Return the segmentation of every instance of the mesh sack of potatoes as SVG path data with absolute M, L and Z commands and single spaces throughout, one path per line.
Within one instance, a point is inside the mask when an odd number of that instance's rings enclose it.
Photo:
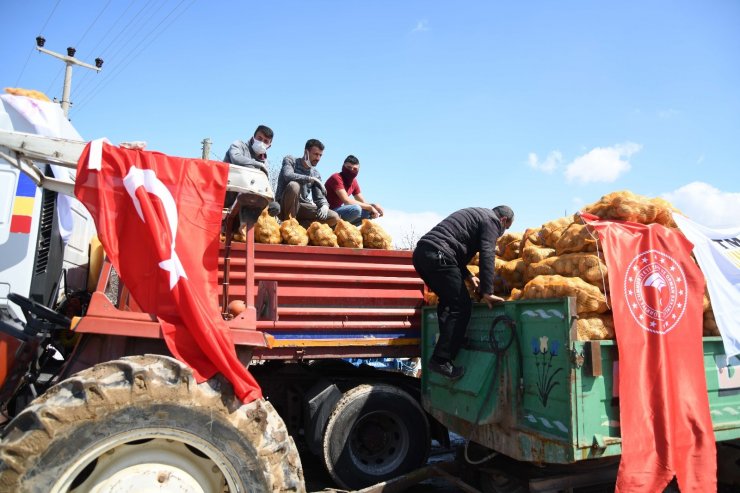
M 554 275 L 549 276 L 545 275 L 540 275 L 528 282 L 524 287 L 522 292 L 521 299 L 537 299 L 556 298 L 568 296 L 576 297 L 577 313 L 579 314 L 592 312 L 597 313 L 605 313 L 608 309 L 606 303 L 605 295 L 596 287 L 579 278 Z
M 703 313 L 703 336 L 719 336 L 721 335 L 714 316 L 713 310 L 711 308 Z
M 476 253 L 473 257 L 468 264 L 469 265 L 479 265 L 479 260 L 480 254 L 481 253 L 477 252 Z
M 526 265 L 524 261 L 520 258 L 509 261 L 505 261 L 499 265 L 497 262 L 496 270 L 496 274 L 503 279 L 506 291 L 516 288 L 522 288 L 524 285 L 524 277 Z
M 562 231 L 561 235 L 556 243 L 555 248 L 557 255 L 562 255 L 567 253 L 588 252 L 595 252 L 597 249 L 597 240 L 598 236 L 596 231 L 581 223 L 574 222 Z
M 520 299 L 522 290 L 514 288 L 516 289 L 512 289 L 510 294 L 508 298 L 509 301 L 514 301 Z
M 525 263 L 525 269 L 524 278 L 525 284 L 536 277 L 542 275 L 553 275 L 557 274 L 553 266 L 558 257 L 550 257 L 537 262 L 529 264 Z
M 334 229 L 334 233 L 336 234 L 339 247 L 356 248 L 363 248 L 363 240 L 361 232 L 357 227 L 346 221 L 339 219 Z
M 497 243 L 497 255 L 503 259 L 508 261 L 513 260 L 519 257 L 519 250 L 522 238 L 522 233 L 507 233 L 498 238 Z
M 306 229 L 301 226 L 297 219 L 292 217 L 287 220 L 283 221 L 280 227 L 280 232 L 282 239 L 285 244 L 292 245 L 303 246 L 307 245 L 309 240 Z
M 280 228 L 275 218 L 269 215 L 267 209 L 264 209 L 260 215 L 254 227 L 254 233 L 255 241 L 259 243 L 276 244 L 280 244 L 282 240 Z
M 29 89 L 18 88 L 14 88 L 6 87 L 5 92 L 12 95 L 29 97 L 30 98 L 39 100 L 49 102 L 50 100 L 44 93 L 37 90 Z
M 528 245 L 521 250 L 521 258 L 528 264 L 536 263 L 548 258 L 552 257 L 556 255 L 555 249 L 545 247 L 541 247 L 536 245 Z
M 389 234 L 378 224 L 366 219 L 363 219 L 360 229 L 363 241 L 364 248 L 390 250 L 392 244 L 392 240 Z
M 606 340 L 615 338 L 614 322 L 611 312 L 602 314 L 596 313 L 583 313 L 576 321 L 577 337 L 579 341 L 593 340 Z
M 608 288 L 608 278 L 606 265 L 600 257 L 591 253 L 571 253 L 556 257 L 551 266 L 556 274 L 568 277 L 578 277 L 589 283 L 601 289 Z
M 566 216 L 549 222 L 542 225 L 539 232 L 539 244 L 547 247 L 554 248 L 563 231 L 571 224 L 574 222 L 573 215 L 570 216 Z
M 529 228 L 524 231 L 520 245 L 520 253 L 526 248 L 532 246 L 541 246 L 540 241 L 540 232 L 541 228 Z
M 337 238 L 329 225 L 327 224 L 316 222 L 312 222 L 307 230 L 310 245 L 318 246 L 337 247 Z
M 511 288 L 505 280 L 501 277 L 500 272 L 505 263 L 507 262 L 495 256 L 494 271 L 493 288 L 495 294 L 502 295 L 510 292 Z
M 703 312 L 705 313 L 710 310 L 711 310 L 711 302 L 707 291 L 705 287 L 705 291 L 703 297 L 702 304 Z
M 582 210 L 595 215 L 603 219 L 623 220 L 645 224 L 657 223 L 671 227 L 675 227 L 672 217 L 672 211 L 675 210 L 670 203 L 663 199 L 657 198 L 650 198 L 627 191 L 619 191 L 607 194 L 598 201 L 583 208 Z

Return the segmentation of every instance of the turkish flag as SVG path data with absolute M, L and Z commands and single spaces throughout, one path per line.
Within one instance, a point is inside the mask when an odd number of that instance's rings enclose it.
M 142 309 L 157 316 L 161 324 L 167 345 L 173 355 L 190 366 L 200 383 L 220 372 L 231 382 L 238 397 L 246 403 L 261 397 L 261 390 L 252 376 L 237 358 L 234 343 L 218 307 L 217 278 L 219 238 L 222 207 L 229 167 L 225 163 L 167 156 L 161 153 L 121 148 L 94 140 L 86 146 L 78 163 L 75 194 L 93 216 L 100 240 L 115 269 Z
M 705 377 L 702 338 L 702 302 L 704 290 L 704 276 L 690 257 L 693 246 L 679 231 L 656 224 L 646 225 L 622 221 L 607 221 L 581 212 L 585 222 L 598 231 L 609 273 L 609 288 L 619 354 L 619 392 L 622 453 L 616 487 L 617 492 L 661 492 L 675 475 L 681 492 L 716 491 L 716 450 Z

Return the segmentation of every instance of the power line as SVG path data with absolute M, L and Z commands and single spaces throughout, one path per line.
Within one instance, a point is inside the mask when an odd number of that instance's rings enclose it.
M 31 56 L 34 52 L 34 48 L 32 47 L 29 52 L 21 71 L 16 81 L 15 86 L 18 87 L 20 83 L 21 78 L 26 68 Z
M 20 83 L 20 81 L 24 73 L 31 56 L 35 48 L 31 47 L 29 54 L 23 66 L 21 71 L 15 84 L 16 88 Z M 47 18 L 38 34 L 42 34 L 47 25 L 49 21 L 53 15 L 61 0 L 57 0 L 57 1 L 48 17 Z
M 139 38 L 139 34 L 147 27 L 147 22 L 142 22 L 137 28 L 131 35 L 128 39 L 135 39 Z M 121 46 L 114 52 L 110 55 L 105 54 L 111 59 L 115 59 L 123 51 L 129 47 L 125 44 L 121 44 Z M 150 19 L 154 19 L 159 12 L 165 4 L 165 2 L 161 2 L 163 3 L 159 3 L 155 10 L 150 14 Z M 161 22 L 158 24 L 146 35 L 143 37 L 145 38 L 160 26 Z M 131 50 L 128 52 L 131 53 L 135 48 Z
M 49 94 L 52 88 L 61 74 L 64 69 L 65 68 L 60 68 L 56 74 L 52 81 L 47 88 L 45 92 L 45 94 Z
M 105 32 L 109 33 L 113 31 L 129 10 L 132 7 L 136 0 L 131 0 L 126 8 Z M 77 84 L 78 92 L 86 85 L 86 81 L 91 80 L 87 78 L 91 75 L 91 72 L 85 72 L 83 76 Z M 105 33 L 90 51 L 91 53 L 95 53 L 98 48 L 102 43 L 105 38 Z
M 108 0 L 108 1 L 98 14 L 95 19 L 91 22 L 87 29 L 78 42 L 73 46 L 79 47 L 85 38 L 92 28 L 97 22 L 101 15 L 103 14 L 110 4 L 112 0 Z
M 137 52 L 134 56 L 130 56 L 127 62 L 120 67 L 120 70 L 117 71 L 109 77 L 97 87 L 89 97 L 83 101 L 77 109 L 78 112 L 82 106 L 86 105 L 108 84 L 113 80 L 134 60 L 160 36 L 183 14 L 195 3 L 195 0 L 191 0 L 189 4 L 184 7 L 175 17 L 171 19 L 169 23 L 153 36 L 151 40 Z M 159 26 L 167 20 L 186 0 L 181 0 L 169 14 L 163 18 L 147 36 L 147 37 L 153 34 Z M 146 41 L 146 37 L 134 48 L 135 49 Z
M 116 59 L 117 55 L 128 46 L 123 43 L 110 55 L 107 50 L 125 33 L 126 33 L 129 27 L 151 4 L 151 0 L 149 0 L 144 5 L 117 35 L 114 39 L 109 42 L 107 46 L 103 50 L 103 54 L 109 62 Z M 128 36 L 129 39 L 135 39 L 141 30 L 148 24 L 144 20 L 135 31 Z M 90 92 L 94 91 L 106 80 L 114 75 L 118 71 L 114 70 L 113 72 L 109 72 L 107 77 L 105 79 L 97 81 L 97 85 Z M 162 7 L 166 3 L 162 2 L 149 16 L 151 20 Z M 129 56 L 135 48 L 133 48 L 128 52 Z
M 57 0 L 57 2 L 56 3 L 44 24 L 38 34 L 42 34 L 43 32 L 58 6 L 61 1 L 62 0 Z

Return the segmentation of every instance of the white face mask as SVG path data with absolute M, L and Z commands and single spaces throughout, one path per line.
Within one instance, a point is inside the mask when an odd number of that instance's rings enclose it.
M 252 150 L 258 155 L 265 155 L 268 149 L 268 146 L 264 143 L 256 139 L 253 139 L 253 141 L 251 145 Z

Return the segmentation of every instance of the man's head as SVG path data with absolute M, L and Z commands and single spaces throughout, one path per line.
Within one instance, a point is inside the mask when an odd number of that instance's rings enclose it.
M 270 128 L 264 125 L 259 125 L 254 133 L 252 141 L 252 150 L 259 156 L 265 156 L 267 151 L 271 145 L 274 133 Z
M 501 223 L 505 230 L 510 228 L 513 223 L 514 219 L 514 214 L 513 210 L 509 207 L 505 205 L 501 205 L 494 208 L 493 209 L 494 212 L 498 217 Z
M 274 135 L 274 133 L 272 129 L 264 125 L 259 125 L 256 129 L 253 135 L 254 140 L 262 142 L 269 147 L 271 145 Z
M 310 139 L 305 143 L 304 154 L 304 160 L 308 162 L 315 167 L 320 160 L 323 154 L 324 148 L 324 144 L 317 139 Z
M 350 155 L 345 158 L 342 168 L 341 173 L 343 176 L 346 175 L 349 177 L 356 177 L 359 172 L 360 164 L 358 158 L 353 155 Z

